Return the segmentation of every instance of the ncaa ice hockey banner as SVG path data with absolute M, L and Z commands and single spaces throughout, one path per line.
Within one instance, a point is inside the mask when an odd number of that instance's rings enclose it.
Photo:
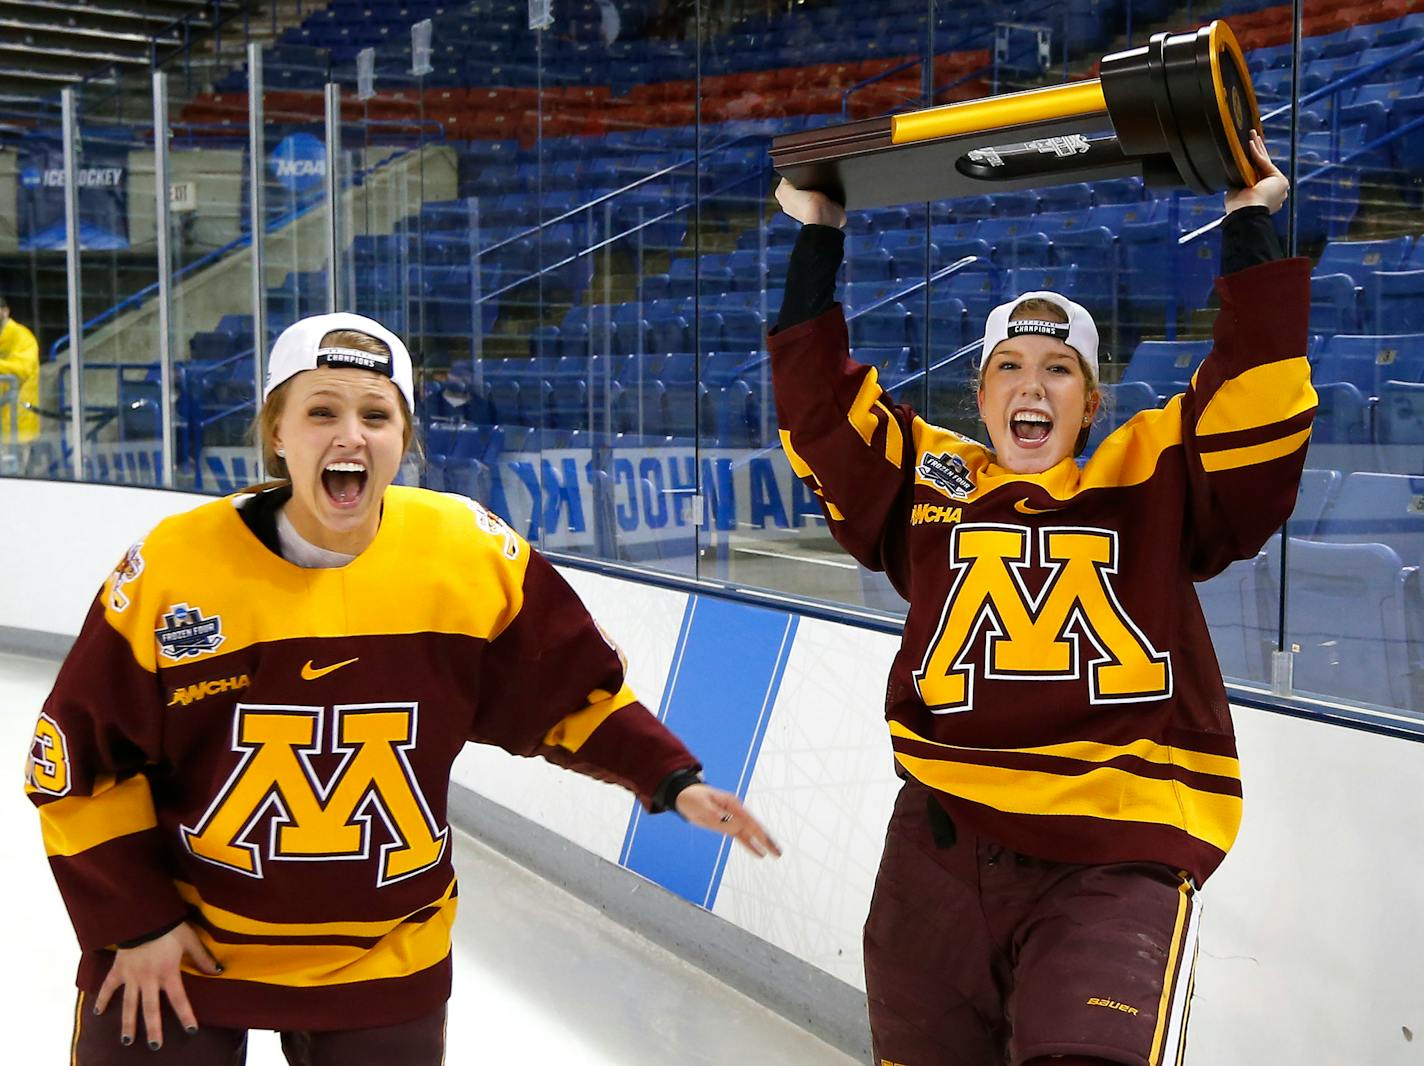
M 87 132 L 81 139 L 77 176 L 80 243 L 85 250 L 128 249 L 127 195 L 129 140 L 127 134 Z M 64 161 L 61 135 L 56 130 L 29 135 L 19 147 L 18 230 L 21 250 L 63 249 L 66 239 Z

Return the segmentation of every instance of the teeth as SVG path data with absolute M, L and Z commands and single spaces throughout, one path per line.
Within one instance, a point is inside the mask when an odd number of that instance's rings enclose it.
M 1016 413 L 1013 417 L 1014 420 L 1021 421 L 1051 424 L 1051 418 L 1039 412 L 1025 412 Z
M 362 473 L 366 472 L 366 468 L 361 464 L 353 462 L 336 462 L 328 464 L 324 469 L 331 472 L 345 472 Z

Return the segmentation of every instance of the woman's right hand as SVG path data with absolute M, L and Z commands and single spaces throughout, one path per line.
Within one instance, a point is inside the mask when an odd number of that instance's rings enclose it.
M 186 1033 L 193 1033 L 199 1027 L 183 986 L 180 967 L 185 957 L 206 974 L 218 975 L 223 970 L 205 948 L 191 924 L 185 922 L 162 936 L 133 948 L 118 948 L 115 960 L 97 996 L 94 1007 L 95 1014 L 103 1014 L 113 996 L 119 989 L 123 989 L 121 1043 L 131 1046 L 136 1034 L 137 1015 L 142 1009 L 149 1046 L 156 1051 L 162 1045 L 163 1033 L 160 995 L 165 996 Z
M 823 193 L 799 189 L 783 178 L 776 191 L 776 198 L 784 212 L 802 224 L 816 224 L 842 228 L 846 225 L 847 217 L 845 209 Z

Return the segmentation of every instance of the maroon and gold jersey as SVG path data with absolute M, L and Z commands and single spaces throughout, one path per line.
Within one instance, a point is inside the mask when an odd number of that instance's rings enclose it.
M 696 761 L 627 688 L 620 657 L 552 566 L 500 520 L 464 498 L 392 486 L 375 540 L 353 562 L 337 569 L 303 569 L 270 552 L 245 525 L 232 498 L 214 501 L 161 523 L 127 555 L 102 589 L 42 711 L 30 756 L 26 791 L 39 808 L 47 853 L 83 950 L 79 987 L 96 991 L 117 946 L 188 916 L 225 972 L 217 978 L 187 970 L 185 979 L 201 1022 L 232 1027 L 323 1029 L 394 1024 L 430 1013 L 448 996 L 450 935 L 457 900 L 446 811 L 451 764 L 467 740 L 489 743 L 623 784 L 648 802 L 665 776 Z
M 1259 265 L 1221 279 L 1213 349 L 1185 392 L 1160 409 L 1140 413 L 1107 437 L 1083 467 L 1069 457 L 1041 474 L 1011 474 L 983 445 L 927 423 L 882 391 L 875 370 L 849 359 L 845 321 L 839 307 L 770 336 L 781 442 L 796 473 L 817 493 L 833 536 L 862 564 L 885 573 L 911 606 L 889 680 L 886 710 L 895 755 L 902 770 L 936 790 L 949 814 L 1016 851 L 1064 862 L 1159 861 L 1204 880 L 1218 865 L 1238 833 L 1241 805 L 1239 770 L 1225 689 L 1193 584 L 1258 551 L 1293 510 L 1316 402 L 1306 357 L 1309 261 L 1295 258 Z

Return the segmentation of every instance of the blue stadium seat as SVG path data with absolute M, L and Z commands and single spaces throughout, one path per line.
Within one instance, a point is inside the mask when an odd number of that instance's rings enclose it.
M 997 218 L 1021 218 L 1035 214 L 1039 209 L 1039 194 L 1033 190 L 1019 190 L 1015 191 L 991 194 L 989 198 L 992 206 L 992 215 Z
M 1274 648 L 1278 627 L 1270 613 L 1272 581 L 1266 569 L 1266 553 L 1262 552 L 1253 558 L 1234 562 L 1213 578 L 1196 584 L 1196 593 L 1208 626 L 1220 670 L 1226 679 L 1249 683 L 1260 683 L 1269 679 L 1270 651 Z
M 1324 160 L 1317 154 L 1301 151 L 1300 158 L 1302 177 L 1296 192 L 1297 204 L 1298 240 L 1312 243 L 1328 238 L 1335 239 L 1347 233 L 1358 212 L 1360 200 L 1359 171 L 1354 165 L 1335 168 L 1318 177 L 1309 177 L 1310 173 L 1323 164 Z M 1278 215 L 1277 226 L 1279 232 L 1281 223 Z
M 1009 239 L 1024 236 L 1031 233 L 1039 232 L 1033 217 L 996 217 L 981 221 L 974 234 L 977 238 L 987 241 L 992 245 L 999 246 Z
M 923 349 L 925 333 L 922 307 L 917 307 L 912 313 L 911 333 L 912 337 L 911 352 L 912 367 L 918 369 L 945 358 L 964 346 L 970 338 L 969 333 L 977 331 L 977 336 L 982 336 L 983 322 L 976 323 L 972 329 L 968 323 L 968 314 L 962 301 L 936 292 L 933 300 L 928 325 L 929 359 Z M 968 360 L 960 360 L 967 366 Z
M 1026 292 L 1047 290 L 1058 292 L 1074 300 L 1077 286 L 1076 268 L 1072 266 L 1043 268 L 1020 268 L 1006 271 L 1004 276 L 1003 291 L 1009 299 Z
M 883 208 L 849 212 L 846 229 L 849 234 L 870 236 L 883 232 L 908 228 L 911 224 L 910 215 L 906 208 Z
M 489 400 L 493 408 L 494 415 L 500 422 L 508 424 L 524 424 L 525 418 L 522 401 L 522 390 L 519 382 L 511 378 L 498 378 L 490 382 L 488 388 Z
M 935 286 L 932 302 L 947 298 L 959 300 L 967 310 L 974 329 L 981 331 L 989 313 L 1001 300 L 1002 286 L 999 276 L 993 271 L 971 269 L 945 278 Z
M 660 381 L 668 388 L 690 386 L 695 379 L 695 360 L 692 352 L 672 352 L 665 357 L 658 372 Z
M 1124 223 L 1119 232 L 1122 268 L 1123 303 L 1131 310 L 1163 313 L 1173 307 L 1178 313 L 1204 306 L 1219 270 L 1220 232 L 1219 227 L 1185 246 L 1178 243 L 1177 232 L 1168 220 L 1145 223 Z
M 709 386 L 724 387 L 740 379 L 743 373 L 755 373 L 759 372 L 748 364 L 759 358 L 759 354 L 748 350 L 718 351 L 703 352 L 700 362 L 700 380 Z
M 665 391 L 662 398 L 663 410 L 663 428 L 667 435 L 682 439 L 695 439 L 696 413 L 699 404 L 704 404 L 708 386 L 698 383 L 675 384 L 664 379 Z
M 855 246 L 847 257 L 846 276 L 856 282 L 877 281 L 889 281 L 895 277 L 895 266 L 893 257 L 886 251 L 878 247 L 863 247 Z
M 947 223 L 976 223 L 991 216 L 994 210 L 994 204 L 990 197 L 982 195 L 954 199 L 949 201 L 943 201 L 932 205 L 932 224 Z
M 1417 476 L 1357 471 L 1348 474 L 1344 479 L 1334 503 L 1318 524 L 1316 538 L 1336 543 L 1374 543 L 1388 546 L 1407 565 L 1416 566 L 1424 564 L 1424 476 Z
M 1368 444 L 1371 439 L 1371 401 L 1358 387 L 1347 382 L 1329 382 L 1315 381 L 1318 405 L 1312 428 L 1312 445 L 1342 445 L 1359 446 Z
M 1183 232 L 1196 230 L 1203 226 L 1220 219 L 1224 216 L 1224 200 L 1221 195 L 1195 196 L 1176 195 L 1160 201 L 1154 220 L 1175 219 L 1178 230 Z
M 1050 268 L 1053 264 L 1053 243 L 1047 235 L 1041 232 L 1032 232 L 997 241 L 993 255 L 994 261 L 1005 268 Z
M 1211 350 L 1212 340 L 1171 341 L 1154 340 L 1140 342 L 1134 351 L 1121 379 L 1124 383 L 1145 382 L 1160 396 L 1165 398 L 1184 392 L 1193 374 Z
M 1094 205 L 1094 189 L 1090 184 L 1078 182 L 1069 184 L 1043 187 L 1038 194 L 1040 211 L 1085 211 Z
M 1333 506 L 1339 494 L 1344 478 L 1340 471 L 1329 469 L 1308 469 L 1303 470 L 1297 492 L 1297 503 L 1285 527 L 1285 532 L 1291 536 L 1316 537 L 1323 519 Z
M 671 352 L 686 352 L 692 348 L 691 332 L 687 320 L 681 316 L 665 315 L 650 315 L 646 322 L 643 346 L 644 352 L 663 354 Z
M 1417 127 L 1414 135 L 1403 135 L 1390 142 L 1390 160 L 1392 168 L 1411 174 L 1424 173 L 1424 138 L 1417 136 Z M 1398 130 L 1424 116 L 1424 93 L 1393 100 L 1389 109 L 1389 124 L 1391 130 Z M 1414 58 L 1418 62 L 1424 54 L 1418 53 Z
M 1297 691 L 1392 707 L 1412 706 L 1410 654 L 1406 616 L 1407 574 L 1397 553 L 1381 543 L 1325 543 L 1292 537 L 1288 555 L 1286 640 L 1294 651 L 1293 686 Z M 1279 574 L 1281 546 L 1277 537 L 1267 547 L 1266 573 Z
M 1375 413 L 1376 465 L 1383 472 L 1418 475 L 1424 473 L 1424 383 L 1386 381 L 1381 386 Z
M 1107 179 L 1092 183 L 1093 204 L 1103 206 L 1113 204 L 1135 203 L 1144 199 L 1144 184 L 1140 178 L 1132 177 Z
M 1378 396 L 1381 384 L 1386 380 L 1413 381 L 1424 380 L 1424 334 L 1400 334 L 1396 335 L 1339 335 L 1327 338 L 1313 361 L 1314 366 L 1313 379 L 1319 383 L 1346 382 L 1352 384 L 1366 397 Z
M 735 381 L 725 386 L 714 386 L 705 393 L 703 432 L 705 438 L 710 433 L 718 446 L 737 448 L 753 447 L 760 444 L 759 420 L 754 395 L 745 381 Z
M 1103 397 L 1103 407 L 1091 430 L 1084 454 L 1089 456 L 1105 438 L 1143 411 L 1150 410 L 1158 406 L 1159 401 L 1154 389 L 1144 381 L 1120 383 L 1116 385 L 1107 384 L 1100 386 Z
M 1353 278 L 1349 275 L 1340 273 L 1315 275 L 1311 277 L 1311 301 L 1309 325 L 1310 332 L 1330 335 L 1342 333 L 1353 333 L 1357 327 L 1357 293 Z
M 936 246 L 940 248 L 946 266 L 966 257 L 979 256 L 986 260 L 992 260 L 993 248 L 987 240 L 975 238 L 963 238 L 957 239 L 946 237 L 936 241 Z
M 1120 235 L 1123 226 L 1127 224 L 1148 222 L 1159 215 L 1161 201 L 1141 201 L 1097 206 L 1080 219 L 1077 228 L 1085 226 L 1104 227 L 1116 235 Z
M 718 313 L 722 321 L 721 338 L 718 346 L 727 349 L 758 349 L 763 348 L 766 328 L 758 312 L 749 308 L 740 308 L 728 306 L 721 306 Z M 703 339 L 704 350 L 711 347 L 710 341 Z
M 908 346 L 900 347 L 872 346 L 856 346 L 851 349 L 851 358 L 857 362 L 876 367 L 878 374 L 878 379 L 882 387 L 888 389 L 910 372 L 910 350 Z
M 1374 275 L 1381 271 L 1400 271 L 1411 248 L 1412 238 L 1405 236 L 1384 240 L 1362 241 L 1332 241 L 1325 245 L 1315 269 L 1316 274 L 1344 273 L 1351 276 L 1362 291 L 1362 307 L 1373 308 L 1375 300 L 1375 286 Z
M 1424 268 L 1400 271 L 1380 271 L 1374 275 L 1375 300 L 1370 328 L 1380 333 L 1424 333 Z
M 882 347 L 907 347 L 913 344 L 915 339 L 912 328 L 910 313 L 902 303 L 894 302 L 851 318 L 848 323 L 852 347 L 860 345 Z

